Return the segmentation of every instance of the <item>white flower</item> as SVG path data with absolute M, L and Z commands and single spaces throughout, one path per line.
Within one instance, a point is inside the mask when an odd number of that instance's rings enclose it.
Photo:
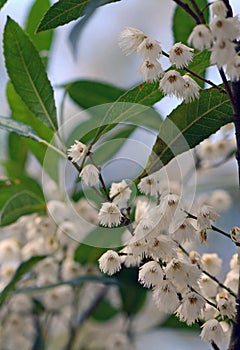
M 160 45 L 158 41 L 150 38 L 148 37 L 146 37 L 137 48 L 137 51 L 141 57 L 145 60 L 154 61 L 159 58 L 159 57 L 162 53 L 162 50 Z
M 128 55 L 132 53 L 137 50 L 138 46 L 139 46 L 146 36 L 143 32 L 135 28 L 131 27 L 127 27 L 120 33 L 119 40 L 119 46 L 126 55 Z
M 175 286 L 179 287 L 181 289 L 185 288 L 189 285 L 193 287 L 195 287 L 198 285 L 198 281 L 201 275 L 201 271 L 194 265 L 190 264 L 187 262 L 181 259 L 173 258 L 167 265 L 165 269 L 165 272 L 168 278 L 173 282 Z
M 208 342 L 214 342 L 219 345 L 220 344 L 221 345 L 224 340 L 224 332 L 222 328 L 220 323 L 215 319 L 210 319 L 201 326 L 202 330 L 200 335 L 202 340 Z
M 210 60 L 211 64 L 215 64 L 220 68 L 229 62 L 232 61 L 236 54 L 235 47 L 234 43 L 233 43 L 227 39 L 223 38 L 221 38 L 216 40 L 216 41 L 211 49 L 211 53 Z
M 158 191 L 159 184 L 158 180 L 154 174 L 148 176 L 141 179 L 141 180 L 138 186 L 139 190 L 146 195 L 152 195 L 150 196 L 157 195 Z
M 59 266 L 57 262 L 53 257 L 47 257 L 49 258 L 45 259 L 38 264 L 37 265 L 35 269 L 38 275 L 43 274 L 43 275 L 45 274 L 49 276 L 50 275 L 57 275 L 59 268 Z
M 81 266 L 76 262 L 69 258 L 64 260 L 61 266 L 61 277 L 65 280 L 69 280 L 74 278 L 78 276 L 81 276 L 83 272 Z
M 185 81 L 182 77 L 180 73 L 174 70 L 169 70 L 171 71 L 166 72 L 163 77 L 160 81 L 159 87 L 163 92 L 165 95 L 169 95 L 170 96 L 174 95 L 179 98 L 181 98 L 183 97 L 183 93 Z
M 108 227 L 112 227 L 120 225 L 121 221 L 122 215 L 118 207 L 115 203 L 114 203 L 107 202 L 103 203 L 98 215 L 99 221 L 101 225 Z
M 176 314 L 180 319 L 180 321 L 183 321 L 190 325 L 196 321 L 200 315 L 203 308 L 204 308 L 205 304 L 205 300 L 198 294 L 194 292 L 188 292 L 184 297 L 176 313 Z
M 212 222 L 216 220 L 218 216 L 218 215 L 211 206 L 204 205 L 200 207 L 197 214 L 197 225 L 200 230 L 204 230 L 210 228 L 211 228 Z
M 238 290 L 239 276 L 239 270 L 235 271 L 236 270 L 233 270 L 229 271 L 224 282 L 224 285 L 231 289 L 233 292 L 237 294 Z
M 138 277 L 139 282 L 143 284 L 145 287 L 149 288 L 149 287 L 158 285 L 162 283 L 163 279 L 163 272 L 158 262 L 154 261 L 149 261 L 140 267 L 139 274 L 139 279 Z
M 209 297 L 215 297 L 217 292 L 218 284 L 209 277 L 207 275 L 203 274 L 200 279 L 199 282 L 199 286 L 200 284 L 201 291 L 204 296 L 208 298 Z
M 165 227 L 169 226 L 172 220 L 177 219 L 180 212 L 179 210 L 178 212 L 179 207 L 179 203 L 180 199 L 179 195 L 175 194 L 166 194 L 161 200 L 159 207 L 159 212 L 163 213 L 163 219 Z M 183 218 L 181 214 L 180 216 L 180 220 L 184 219 Z
M 201 51 L 206 48 L 207 49 L 211 47 L 213 39 L 212 36 L 211 32 L 207 26 L 203 24 L 198 24 L 200 25 L 195 26 L 193 30 L 188 39 L 188 44 L 192 44 L 195 48 Z
M 88 150 L 87 146 L 79 141 L 77 140 L 75 140 L 75 144 L 72 145 L 67 151 L 68 156 L 70 157 L 72 162 L 76 162 L 81 159 L 81 158 L 87 154 Z
M 177 68 L 183 68 L 185 67 L 192 61 L 193 57 L 193 52 L 194 50 L 185 45 L 180 42 L 175 44 L 174 44 L 170 50 L 169 55 L 169 59 L 171 63 L 176 65 Z
M 91 187 L 97 185 L 97 184 L 99 181 L 99 171 L 97 167 L 91 164 L 87 164 L 89 165 L 84 166 L 80 174 L 80 176 L 85 183 L 87 185 Z
M 191 223 L 189 219 L 185 219 L 184 221 L 178 228 L 175 232 L 171 233 L 171 236 L 173 240 L 175 240 L 180 243 L 185 243 L 183 242 L 189 241 L 190 242 L 195 240 L 196 236 L 196 230 L 194 227 Z
M 0 242 L 0 262 L 6 262 L 18 260 L 20 259 L 20 248 L 18 242 L 14 239 L 12 238 L 8 238 L 1 241 Z
M 196 81 L 186 74 L 187 75 L 182 76 L 185 82 L 184 84 L 183 97 L 186 103 L 192 102 L 194 100 L 199 98 L 199 93 L 200 87 L 196 82 Z
M 138 70 L 144 81 L 149 82 L 153 82 L 155 81 L 164 74 L 164 72 L 162 68 L 160 63 L 156 60 L 151 60 L 147 59 L 143 61 Z
M 228 61 L 226 68 L 226 73 L 230 79 L 234 81 L 236 80 L 240 80 L 240 56 L 236 54 L 235 54 L 231 61 Z
M 231 205 L 232 201 L 231 197 L 226 190 L 215 190 L 210 197 L 208 203 L 209 201 L 209 205 L 215 208 L 218 212 L 221 211 L 227 210 Z
M 222 259 L 220 259 L 216 253 L 204 253 L 202 256 L 201 262 L 202 264 L 202 268 L 208 272 L 209 273 L 215 276 L 218 274 L 221 268 L 222 264 Z
M 214 1 L 211 5 L 211 9 L 213 17 L 214 16 L 226 17 L 227 13 L 227 9 L 223 1 L 221 0 L 216 0 L 218 1 Z
M 229 318 L 230 319 L 234 319 L 236 314 L 236 303 L 234 298 L 227 293 L 225 292 L 221 293 L 219 293 L 216 298 L 218 308 L 223 318 L 225 316 Z
M 161 259 L 168 261 L 174 257 L 177 257 L 176 250 L 177 246 L 175 242 L 173 242 L 170 238 L 163 235 L 160 235 L 156 237 L 148 240 L 147 239 L 148 249 L 148 256 L 149 256 L 156 260 Z
M 134 232 L 136 239 L 141 239 L 146 237 L 151 233 L 152 233 L 156 225 L 153 221 L 151 217 L 148 215 L 146 215 L 146 217 L 140 220 L 135 229 Z
M 179 305 L 179 299 L 177 293 L 177 291 L 175 287 L 170 280 L 163 280 L 161 284 L 155 288 L 154 287 L 153 295 L 153 299 L 157 306 L 159 310 L 164 312 L 171 313 L 175 311 Z
M 119 258 L 121 258 L 121 262 L 127 267 L 139 266 L 140 262 L 141 262 L 142 258 L 141 256 L 137 256 L 133 255 L 132 245 L 129 245 L 123 248 L 120 252 L 124 254 Z
M 240 23 L 237 16 L 233 17 L 226 18 L 218 16 L 217 15 L 210 23 L 210 27 L 213 37 L 217 39 L 218 40 L 226 39 L 230 40 L 234 40 L 238 38 L 240 34 Z
M 145 240 L 144 239 L 138 240 L 136 242 L 135 237 L 134 237 L 129 241 L 129 245 L 131 249 L 132 253 L 135 258 L 139 257 L 143 258 L 143 256 L 147 254 L 148 248 L 148 246 Z M 134 240 L 133 242 L 131 241 Z
M 116 183 L 112 183 L 111 186 L 109 196 L 110 194 L 110 198 L 114 197 L 117 193 L 118 194 L 113 200 L 113 202 L 117 204 L 118 206 L 122 208 L 126 208 L 128 205 L 127 203 L 130 198 L 132 190 L 131 192 L 131 190 L 128 186 L 125 180 L 120 181 L 122 182 Z
M 99 259 L 99 267 L 101 271 L 109 275 L 112 275 L 117 272 L 121 269 L 121 259 L 118 254 L 114 251 L 113 250 L 109 250 L 103 254 Z
M 238 272 L 239 270 L 238 254 L 236 253 L 235 255 L 234 253 L 230 261 L 230 266 L 231 270 L 235 270 L 233 271 Z
M 104 348 L 106 350 L 132 350 L 133 348 L 133 346 L 126 334 L 123 333 L 113 332 L 111 333 L 110 333 Z
M 216 159 L 216 150 L 215 143 L 210 139 L 204 139 L 206 140 L 202 141 L 198 147 L 198 154 L 202 161 L 203 160 L 207 160 L 212 161 Z
M 150 209 L 151 206 L 149 201 L 146 197 L 140 196 L 142 197 L 138 197 L 136 201 L 135 212 L 135 222 L 138 223 L 140 222 L 140 220 L 144 219 L 144 218 Z

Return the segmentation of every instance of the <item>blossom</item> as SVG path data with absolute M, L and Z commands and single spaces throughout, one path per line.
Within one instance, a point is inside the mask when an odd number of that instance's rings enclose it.
M 146 287 L 157 286 L 155 285 L 161 284 L 161 283 L 163 279 L 163 272 L 158 262 L 154 261 L 149 261 L 140 267 L 139 274 L 139 279 L 138 277 L 139 282 L 143 284 Z
M 147 176 L 142 179 L 141 180 L 138 186 L 139 190 L 143 193 L 147 195 L 152 195 L 150 196 L 157 195 L 158 191 L 159 183 L 157 177 L 152 174 L 152 175 Z
M 235 299 L 225 292 L 221 293 L 219 293 L 216 298 L 218 308 L 223 318 L 225 316 L 229 318 L 230 319 L 234 319 L 234 318 L 236 314 L 236 304 Z
M 214 16 L 226 17 L 227 13 L 227 9 L 223 1 L 221 0 L 216 0 L 218 1 L 214 1 L 211 5 L 211 9 L 213 17 Z
M 99 267 L 101 271 L 109 275 L 112 275 L 117 272 L 121 269 L 121 259 L 119 255 L 114 251 L 113 250 L 109 250 L 103 254 L 99 259 Z
M 137 50 L 138 46 L 139 46 L 146 36 L 143 32 L 135 28 L 127 26 L 120 34 L 119 39 L 119 46 L 126 55 L 128 55 L 132 53 Z
M 216 253 L 204 253 L 202 256 L 201 263 L 202 261 L 202 268 L 208 272 L 209 273 L 215 276 L 218 274 L 221 268 L 222 263 L 222 259 L 220 259 Z
M 161 259 L 168 261 L 170 259 L 177 256 L 176 251 L 176 243 L 170 239 L 170 238 L 163 235 L 162 235 L 157 236 L 157 237 L 147 240 L 148 248 L 148 256 L 149 256 L 156 260 Z
M 235 54 L 232 59 L 233 60 L 229 60 L 226 67 L 226 73 L 230 79 L 234 81 L 236 80 L 240 80 L 240 56 L 236 54 Z
M 182 77 L 180 73 L 174 70 L 169 70 L 171 71 L 166 72 L 163 77 L 160 81 L 159 87 L 165 95 L 169 95 L 170 96 L 174 95 L 179 98 L 181 98 L 183 97 L 183 93 L 185 81 Z
M 220 68 L 229 62 L 232 61 L 235 56 L 236 52 L 235 51 L 235 47 L 234 43 L 233 43 L 227 39 L 223 38 L 220 38 L 215 41 L 212 48 L 211 49 L 211 53 L 210 60 L 211 64 L 215 64 Z
M 149 37 L 145 37 L 144 39 L 137 48 L 137 51 L 141 57 L 145 60 L 156 61 L 154 60 L 158 59 L 162 52 L 161 46 L 160 45 L 158 41 L 150 38 Z
M 20 248 L 18 242 L 14 239 L 12 238 L 8 238 L 1 241 L 0 242 L 0 262 L 6 262 L 18 260 L 20 259 Z
M 215 296 L 217 292 L 218 284 L 214 281 L 208 276 L 204 274 L 200 277 L 199 283 L 201 290 L 202 294 L 206 297 L 215 297 Z
M 143 61 L 138 70 L 144 81 L 149 82 L 153 82 L 155 81 L 164 74 L 164 72 L 160 63 L 156 60 L 151 60 L 147 59 Z
M 225 17 L 216 16 L 210 23 L 210 27 L 213 37 L 217 39 L 218 40 L 226 39 L 230 40 L 234 40 L 238 38 L 240 34 L 240 24 L 239 20 L 237 16 L 233 17 L 223 18 Z
M 231 197 L 228 193 L 227 191 L 218 189 L 220 190 L 215 190 L 211 195 L 208 201 L 209 205 L 213 207 L 218 211 L 223 211 L 227 209 L 231 206 L 232 201 Z
M 72 159 L 70 160 L 75 163 L 76 162 L 81 159 L 81 158 L 87 154 L 88 150 L 87 146 L 79 141 L 77 140 L 75 140 L 75 144 L 71 145 L 69 149 L 67 151 L 68 156 Z
M 184 297 L 176 313 L 176 314 L 180 319 L 180 320 L 185 322 L 189 325 L 190 325 L 196 321 L 200 315 L 201 314 L 201 310 L 204 308 L 205 304 L 205 300 L 198 294 L 194 292 L 188 292 Z
M 113 200 L 113 202 L 117 204 L 118 206 L 122 208 L 127 207 L 127 203 L 130 198 L 132 190 L 131 192 L 131 190 L 128 186 L 125 180 L 120 181 L 122 182 L 116 183 L 112 183 L 111 186 L 109 196 L 110 194 L 110 198 L 115 197 L 113 196 L 117 195 Z
M 176 65 L 177 68 L 182 68 L 186 67 L 192 60 L 193 58 L 193 52 L 194 50 L 185 45 L 180 42 L 173 45 L 169 53 L 169 59 L 171 63 Z
M 204 205 L 200 207 L 197 214 L 197 225 L 200 230 L 204 230 L 210 228 L 211 228 L 212 222 L 216 220 L 218 216 L 218 215 L 211 206 Z
M 188 44 L 192 44 L 195 48 L 201 51 L 206 48 L 207 49 L 211 47 L 213 39 L 212 34 L 208 27 L 207 26 L 203 24 L 198 24 L 200 25 L 195 26 L 193 30 L 188 39 Z
M 192 241 L 195 239 L 196 235 L 196 230 L 192 224 L 191 223 L 189 219 L 185 219 L 183 223 L 172 233 L 171 234 L 172 239 L 173 239 L 180 243 L 183 243 L 187 241 Z
M 92 164 L 87 164 L 89 165 L 84 166 L 80 174 L 80 176 L 85 183 L 87 185 L 91 187 L 96 185 L 99 181 L 99 171 L 97 167 Z
M 176 288 L 170 280 L 163 280 L 161 284 L 154 288 L 153 295 L 153 299 L 157 306 L 159 310 L 164 312 L 171 313 L 175 311 L 179 305 L 180 302 L 178 297 Z
M 73 292 L 72 287 L 68 285 L 61 285 L 53 289 L 46 291 L 43 297 L 45 307 L 49 310 L 53 311 L 57 311 L 63 307 L 64 306 L 69 305 L 72 303 L 74 295 Z
M 174 284 L 176 286 L 180 288 L 186 288 L 187 285 L 193 286 L 197 286 L 198 281 L 201 275 L 201 271 L 194 265 L 190 264 L 187 262 L 181 259 L 173 258 L 167 265 L 165 269 L 165 272 L 167 276 Z
M 118 207 L 115 203 L 106 202 L 104 203 L 103 203 L 98 215 L 98 218 L 101 225 L 108 227 L 118 226 L 121 222 L 122 215 Z
M 236 252 L 235 255 L 234 253 L 230 261 L 230 266 L 231 270 L 235 270 L 233 271 L 238 272 L 239 268 L 238 255 Z
M 185 82 L 184 84 L 183 97 L 186 103 L 192 102 L 194 100 L 199 98 L 199 94 L 200 86 L 196 83 L 197 82 L 188 75 L 186 73 L 185 75 L 181 77 L 183 78 Z
M 200 336 L 203 341 L 210 342 L 215 342 L 216 344 L 220 344 L 223 342 L 224 338 L 224 332 L 222 328 L 220 323 L 215 319 L 210 319 L 201 326 L 202 330 Z

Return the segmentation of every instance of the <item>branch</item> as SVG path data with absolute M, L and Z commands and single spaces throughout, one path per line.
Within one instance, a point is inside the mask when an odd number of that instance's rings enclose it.
M 185 3 L 180 0 L 172 0 L 178 5 L 187 13 L 195 20 L 196 24 L 200 24 L 201 22 L 201 21 L 198 15 L 190 8 L 188 4 Z
M 206 22 L 204 18 L 203 13 L 198 6 L 195 0 L 190 0 L 194 9 L 196 12 L 200 20 L 200 23 L 205 24 Z

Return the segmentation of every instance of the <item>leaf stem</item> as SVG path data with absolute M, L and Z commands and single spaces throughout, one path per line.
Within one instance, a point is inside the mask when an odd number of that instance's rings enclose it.
M 185 3 L 180 0 L 172 0 L 187 13 L 195 20 L 196 24 L 200 24 L 201 22 L 199 17 L 198 14 L 197 14 L 190 8 L 188 4 Z
M 205 24 L 206 23 L 204 18 L 203 13 L 198 6 L 195 0 L 190 0 L 191 3 L 193 7 L 199 18 L 201 24 Z

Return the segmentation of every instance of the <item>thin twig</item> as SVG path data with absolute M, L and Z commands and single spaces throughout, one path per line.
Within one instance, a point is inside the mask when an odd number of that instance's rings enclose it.
M 185 3 L 180 0 L 172 0 L 178 5 L 187 13 L 195 20 L 196 24 L 200 24 L 201 22 L 199 16 L 190 8 L 188 4 Z
M 222 68 L 219 68 L 219 72 L 222 79 L 223 83 L 225 87 L 226 92 L 231 102 L 231 103 L 234 113 L 237 113 L 236 106 L 233 94 L 231 88 L 224 72 Z
M 206 22 L 204 18 L 203 13 L 198 6 L 195 0 L 190 0 L 192 5 L 200 20 L 201 25 L 202 24 L 205 24 Z

